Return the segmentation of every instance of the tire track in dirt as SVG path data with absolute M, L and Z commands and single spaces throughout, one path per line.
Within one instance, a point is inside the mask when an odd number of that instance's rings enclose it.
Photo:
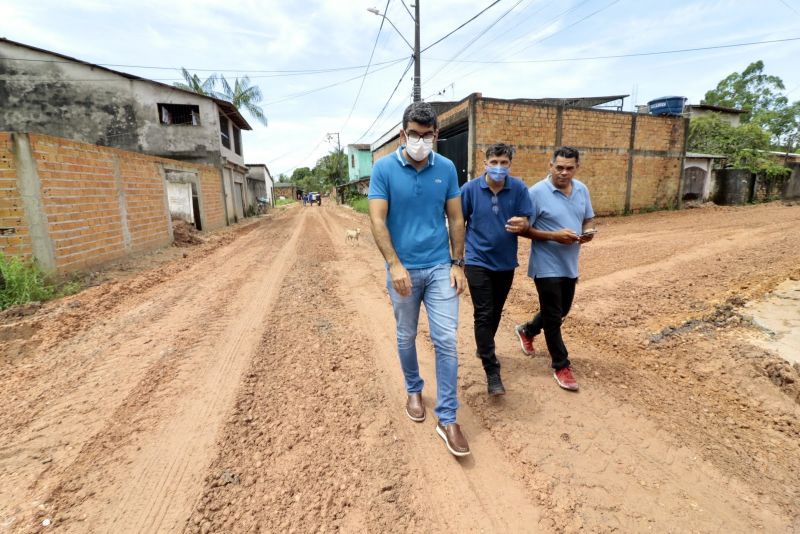
M 396 430 L 394 420 L 386 417 L 387 403 L 370 358 L 373 348 L 363 326 L 349 322 L 353 312 L 337 297 L 337 247 L 329 240 L 322 214 L 325 209 L 308 208 L 302 211 L 303 242 L 297 244 L 297 262 L 279 289 L 280 313 L 274 313 L 236 398 L 235 407 L 218 442 L 219 453 L 206 476 L 206 485 L 186 526 L 189 532 L 316 532 L 341 530 L 347 532 L 411 532 L 430 508 L 415 485 L 408 444 Z
M 410 422 L 403 412 L 406 397 L 394 339 L 394 317 L 382 275 L 385 271 L 382 259 L 375 249 L 342 246 L 344 259 L 340 262 L 340 297 L 370 332 L 375 367 L 381 371 L 382 385 L 391 403 L 392 417 L 408 442 L 414 444 L 415 458 L 424 477 L 418 482 L 424 486 L 433 508 L 441 512 L 434 523 L 425 525 L 426 529 L 443 529 L 471 532 L 519 532 L 532 530 L 540 522 L 540 510 L 521 485 L 513 466 L 505 462 L 503 452 L 487 435 L 470 407 L 462 404 L 457 417 L 470 443 L 472 455 L 460 460 L 451 456 L 434 430 L 435 424 L 432 408 L 435 401 L 435 379 L 426 380 L 427 387 L 423 395 L 430 417 L 422 424 Z M 433 348 L 427 336 L 427 318 L 423 311 L 417 340 L 422 377 L 435 377 Z M 324 227 L 333 242 L 344 241 L 345 225 L 327 214 Z M 464 351 L 459 351 L 463 370 Z M 463 316 L 459 330 L 463 330 Z
M 248 344 L 254 345 L 258 338 L 263 315 L 269 312 L 270 299 L 273 295 L 271 279 L 257 275 L 272 266 L 274 276 L 286 271 L 290 258 L 282 251 L 272 257 L 262 255 L 266 228 L 261 228 L 214 253 L 207 264 L 213 266 L 200 279 L 183 272 L 156 291 L 154 308 L 166 304 L 165 315 L 152 317 L 153 324 L 140 324 L 141 334 L 153 339 L 148 350 L 165 344 L 171 350 L 153 359 L 149 353 L 143 360 L 153 362 L 142 376 L 130 366 L 143 355 L 123 351 L 114 358 L 123 370 L 119 373 L 135 384 L 103 425 L 80 450 L 75 459 L 53 477 L 58 483 L 47 500 L 47 508 L 36 513 L 40 516 L 58 517 L 67 531 L 78 526 L 72 520 L 87 520 L 101 530 L 114 524 L 117 519 L 125 520 L 117 529 L 125 531 L 145 531 L 162 528 L 162 521 L 182 521 L 188 513 L 188 505 L 181 512 L 181 500 L 191 503 L 195 494 L 185 497 L 183 485 L 191 486 L 192 473 L 187 473 L 186 465 L 200 462 L 188 471 L 202 471 L 208 441 L 213 443 L 215 426 L 238 380 L 237 367 L 249 356 Z M 103 370 L 114 366 L 112 362 L 95 371 L 103 383 L 114 381 L 102 377 Z M 203 268 L 194 265 L 195 276 Z M 181 450 L 188 439 L 189 450 Z M 175 456 L 180 459 L 177 463 L 168 461 Z M 131 347 L 122 338 L 121 345 Z
M 660 418 L 651 419 L 652 405 L 643 406 L 635 398 L 626 398 L 625 392 L 638 387 L 643 395 L 655 384 L 636 380 L 626 385 L 604 369 L 599 377 L 591 373 L 608 360 L 616 361 L 615 352 L 628 342 L 616 330 L 586 329 L 584 314 L 593 309 L 600 296 L 580 293 L 588 284 L 596 284 L 602 295 L 614 295 L 615 290 L 591 280 L 580 285 L 578 300 L 586 311 L 571 315 L 567 335 L 584 389 L 578 396 L 563 392 L 554 385 L 542 341 L 536 344 L 546 357 L 533 359 L 520 355 L 512 324 L 526 318 L 535 308 L 535 289 L 523 270 L 528 265 L 525 258 L 512 290 L 514 294 L 496 339 L 509 394 L 498 402 L 485 396 L 485 377 L 477 359 L 462 356 L 474 354 L 469 297 L 462 301 L 459 353 L 462 357 L 462 400 L 477 414 L 479 422 L 529 489 L 531 500 L 540 504 L 543 516 L 540 528 L 557 531 L 661 530 L 715 532 L 720 530 L 738 532 L 783 530 L 791 522 L 770 500 L 761 498 L 762 488 L 749 486 L 746 478 L 738 479 L 737 470 L 708 460 L 670 426 L 659 428 Z M 642 265 L 640 256 L 631 259 L 641 264 L 631 269 L 631 277 L 617 275 L 613 270 L 607 279 L 622 284 L 635 280 L 657 287 L 665 275 L 684 263 L 671 257 Z M 711 256 L 737 251 L 728 242 L 708 247 Z M 704 255 L 687 245 L 682 261 L 704 261 Z M 760 237 L 775 231 L 774 227 L 755 231 Z M 626 317 L 622 312 L 608 311 L 609 318 Z M 599 347 L 586 341 L 608 340 Z M 743 240 L 755 232 L 744 231 L 739 237 Z M 778 223 L 775 227 L 786 229 L 792 223 Z

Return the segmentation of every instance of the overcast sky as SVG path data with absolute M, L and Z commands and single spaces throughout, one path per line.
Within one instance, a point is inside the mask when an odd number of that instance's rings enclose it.
M 0 0 L 0 36 L 166 83 L 179 80 L 182 65 L 204 77 L 212 72 L 222 73 L 230 80 L 245 73 L 263 90 L 267 128 L 245 115 L 255 130 L 244 133 L 244 156 L 247 163 L 267 163 L 274 176 L 300 166 L 311 166 L 337 143 L 326 141 L 327 133 L 338 133 L 342 144 L 371 143 L 398 123 L 404 107 L 411 101 L 413 66 L 407 71 L 412 50 L 388 22 L 378 34 L 382 18 L 366 10 L 372 6 L 384 12 L 386 0 L 306 0 L 302 1 L 214 0 Z M 683 95 L 695 104 L 722 78 L 761 58 L 767 73 L 782 77 L 791 100 L 800 100 L 800 40 L 664 54 L 611 58 L 607 57 L 800 38 L 800 0 L 643 1 L 639 0 L 501 0 L 473 21 L 422 54 L 422 97 L 426 100 L 459 100 L 474 92 L 497 98 L 567 97 L 629 94 L 624 110 L 664 95 Z M 420 0 L 421 45 L 424 49 L 494 3 L 490 0 Z M 400 0 L 388 0 L 388 18 L 413 45 L 414 22 Z M 364 77 L 374 45 L 370 73 Z

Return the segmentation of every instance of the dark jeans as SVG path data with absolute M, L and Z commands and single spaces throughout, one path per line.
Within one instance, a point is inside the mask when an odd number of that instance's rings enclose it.
M 465 265 L 465 273 L 469 287 L 474 310 L 474 332 L 477 350 L 477 355 L 481 358 L 484 369 L 487 374 L 494 374 L 499 372 L 501 365 L 495 354 L 495 343 L 494 338 L 500 322 L 502 311 L 513 281 L 514 271 L 493 271 L 483 267 L 471 265 Z
M 533 319 L 524 325 L 524 333 L 530 337 L 536 336 L 544 330 L 546 344 L 552 360 L 552 367 L 557 370 L 570 366 L 567 350 L 562 338 L 561 327 L 563 320 L 569 313 L 574 297 L 577 278 L 554 277 L 552 278 L 535 278 L 534 280 L 539 297 L 540 310 Z

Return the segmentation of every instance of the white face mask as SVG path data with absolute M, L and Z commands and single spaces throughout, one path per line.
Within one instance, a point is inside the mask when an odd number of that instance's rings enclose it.
M 416 142 L 412 142 L 407 140 L 406 151 L 409 157 L 416 161 L 422 161 L 432 152 L 433 140 L 427 141 L 421 138 Z

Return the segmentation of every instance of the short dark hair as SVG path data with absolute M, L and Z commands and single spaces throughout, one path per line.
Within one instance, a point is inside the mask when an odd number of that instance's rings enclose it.
M 507 156 L 509 160 L 513 160 L 513 156 L 516 151 L 515 146 L 502 143 L 491 144 L 485 151 L 487 161 L 493 156 Z
M 407 107 L 404 112 L 402 125 L 404 130 L 406 129 L 409 122 L 415 122 L 421 125 L 427 126 L 431 126 L 435 129 L 438 129 L 438 122 L 436 114 L 431 104 L 424 102 L 414 102 Z
M 559 157 L 567 159 L 575 159 L 576 163 L 579 162 L 579 150 L 571 146 L 562 146 L 557 148 L 554 152 L 552 160 L 554 162 Z

